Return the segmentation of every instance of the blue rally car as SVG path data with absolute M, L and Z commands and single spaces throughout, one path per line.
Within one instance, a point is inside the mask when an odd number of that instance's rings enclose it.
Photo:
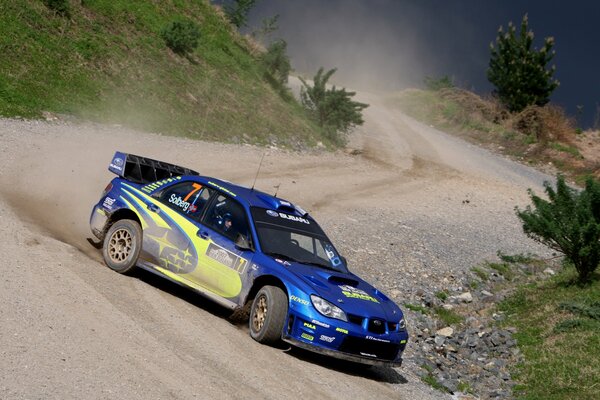
M 381 292 L 348 270 L 345 259 L 338 252 L 314 219 L 299 207 L 289 202 L 251 188 L 241 187 L 225 181 L 203 176 L 187 168 L 117 151 L 108 169 L 117 175 L 107 186 L 98 203 L 93 208 L 90 221 L 92 232 L 101 241 L 103 257 L 109 267 L 119 273 L 129 273 L 133 268 L 140 267 L 196 291 L 222 305 L 249 317 L 250 336 L 261 343 L 274 344 L 282 340 L 298 347 L 339 358 L 365 364 L 400 366 L 408 337 L 402 310 Z

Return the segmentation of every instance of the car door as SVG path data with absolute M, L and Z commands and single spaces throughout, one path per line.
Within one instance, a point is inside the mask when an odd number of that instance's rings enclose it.
M 231 197 L 221 193 L 217 192 L 203 214 L 198 236 L 205 244 L 200 247 L 206 250 L 201 256 L 201 267 L 194 272 L 194 278 L 197 283 L 209 288 L 217 293 L 221 293 L 230 299 L 239 295 L 242 289 L 242 283 L 253 255 L 248 219 L 244 207 Z M 243 246 L 236 246 L 236 241 L 241 244 Z
M 188 274 L 198 267 L 199 252 L 195 240 L 200 218 L 214 191 L 197 182 L 191 181 L 185 181 L 174 184 L 155 194 L 149 200 L 145 211 L 149 217 L 144 225 L 143 248 L 140 258 L 148 263 L 152 267 L 168 275 L 172 273 L 183 276 Z

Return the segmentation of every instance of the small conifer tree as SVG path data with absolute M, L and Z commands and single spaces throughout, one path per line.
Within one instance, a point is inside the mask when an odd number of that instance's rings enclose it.
M 257 0 L 233 0 L 231 3 L 227 4 L 224 8 L 225 13 L 232 24 L 239 28 L 246 26 L 247 22 L 248 14 L 255 4 Z
M 315 117 L 319 125 L 327 129 L 332 129 L 339 136 L 332 138 L 342 142 L 344 135 L 348 133 L 352 128 L 363 124 L 362 111 L 369 105 L 354 101 L 351 98 L 357 93 L 353 92 L 349 92 L 344 88 L 338 89 L 334 86 L 329 89 L 327 87 L 327 83 L 330 78 L 336 71 L 336 69 L 332 69 L 324 73 L 322 66 L 318 71 L 313 80 L 312 86 L 300 77 L 303 86 L 301 89 L 301 101 L 305 108 L 309 110 Z
M 495 93 L 503 104 L 511 111 L 519 112 L 529 105 L 537 105 L 542 106 L 547 103 L 552 92 L 559 84 L 558 80 L 552 78 L 556 68 L 545 69 L 556 53 L 552 48 L 555 40 L 551 37 L 545 39 L 543 47 L 539 51 L 533 47 L 534 33 L 528 29 L 528 18 L 526 13 L 522 21 L 518 37 L 515 26 L 509 23 L 507 33 L 502 32 L 504 27 L 500 26 L 496 40 L 496 46 L 490 42 L 491 57 L 487 74 L 488 79 L 496 88 Z
M 277 87 L 282 87 L 288 82 L 288 78 L 291 68 L 290 59 L 286 52 L 287 50 L 287 43 L 281 39 L 275 41 L 269 45 L 266 53 L 262 57 L 262 62 L 267 72 L 269 79 L 272 80 Z
M 523 223 L 524 232 L 533 239 L 565 255 L 566 259 L 574 265 L 578 273 L 579 280 L 583 282 L 589 279 L 600 262 L 600 184 L 591 178 L 586 181 L 586 185 L 584 191 L 578 191 L 569 187 L 565 182 L 564 177 L 558 175 L 555 191 L 547 181 L 544 185 L 549 201 L 534 195 L 530 188 L 529 192 L 534 208 L 527 206 L 525 210 L 516 209 L 517 215 Z

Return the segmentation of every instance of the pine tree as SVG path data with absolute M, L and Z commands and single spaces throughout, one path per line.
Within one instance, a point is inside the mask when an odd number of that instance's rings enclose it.
M 503 104 L 511 111 L 519 112 L 529 105 L 537 105 L 542 106 L 547 103 L 552 92 L 559 84 L 558 80 L 554 79 L 555 66 L 545 69 L 556 53 L 552 48 L 555 40 L 551 37 L 545 39 L 543 47 L 539 51 L 533 47 L 534 33 L 528 29 L 528 18 L 526 13 L 521 22 L 520 35 L 516 36 L 516 27 L 509 22 L 508 32 L 504 33 L 501 25 L 496 40 L 496 46 L 490 43 L 491 57 L 487 74 L 488 79 L 496 88 L 495 93 Z
M 279 39 L 270 44 L 266 52 L 262 57 L 262 62 L 267 72 L 269 80 L 272 80 L 277 87 L 282 87 L 288 82 L 288 78 L 291 68 L 290 59 L 286 52 L 287 50 L 287 44 L 283 39 Z
M 228 18 L 232 24 L 239 28 L 246 26 L 247 22 L 247 17 L 249 12 L 254 6 L 257 0 L 234 0 L 223 8 Z
M 516 209 L 517 215 L 523 223 L 524 232 L 533 239 L 563 254 L 575 267 L 582 282 L 588 280 L 600 262 L 600 184 L 591 178 L 586 181 L 586 188 L 582 191 L 578 191 L 569 187 L 565 182 L 564 177 L 558 175 L 555 191 L 547 181 L 544 185 L 549 200 L 543 199 L 533 194 L 530 189 L 529 193 L 534 207 L 529 206 L 524 210 Z
M 362 111 L 369 105 L 351 100 L 351 98 L 357 93 L 353 92 L 348 92 L 345 88 L 337 89 L 334 85 L 331 89 L 327 89 L 327 82 L 337 69 L 332 69 L 324 73 L 322 66 L 318 71 L 313 80 L 313 86 L 310 86 L 304 79 L 300 78 L 303 85 L 301 92 L 301 102 L 315 117 L 320 126 L 331 129 L 338 134 L 337 140 L 343 140 L 343 136 L 349 132 L 353 127 L 363 124 Z

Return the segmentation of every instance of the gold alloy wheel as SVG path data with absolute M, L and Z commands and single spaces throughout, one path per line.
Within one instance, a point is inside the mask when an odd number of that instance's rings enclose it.
M 111 260 L 114 262 L 120 263 L 127 259 L 127 258 L 131 253 L 133 245 L 133 237 L 129 231 L 129 230 L 121 228 L 115 231 L 112 235 L 109 242 L 108 254 Z
M 262 328 L 265 322 L 266 317 L 268 310 L 267 303 L 267 299 L 265 295 L 261 295 L 256 304 L 254 312 L 253 321 L 253 327 L 255 332 L 259 332 Z

